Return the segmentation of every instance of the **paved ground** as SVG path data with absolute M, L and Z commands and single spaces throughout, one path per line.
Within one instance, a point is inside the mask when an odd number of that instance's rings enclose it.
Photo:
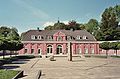
M 16 64 L 14 65 L 18 65 L 21 67 L 14 69 L 20 70 L 24 70 L 26 76 L 20 79 L 35 79 L 38 72 L 38 70 L 42 70 L 42 75 L 40 79 L 120 79 L 120 59 L 114 58 L 110 58 L 106 59 L 102 58 L 78 58 L 80 57 L 73 58 L 73 61 L 71 62 L 66 60 L 68 59 L 64 57 L 60 58 L 62 57 L 58 57 L 54 59 L 56 59 L 56 61 L 49 61 L 49 59 L 42 59 L 38 58 L 32 59 L 25 64 Z

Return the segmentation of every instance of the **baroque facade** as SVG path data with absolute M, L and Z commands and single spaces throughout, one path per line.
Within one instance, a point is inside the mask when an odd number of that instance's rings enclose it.
M 71 30 L 29 30 L 29 31 L 22 33 L 22 41 L 24 44 L 24 48 L 19 51 L 19 54 L 26 54 L 43 55 L 67 55 L 68 51 L 69 48 L 67 47 L 70 47 L 71 51 L 73 55 L 84 54 L 99 54 L 99 44 L 96 39 L 95 39 L 93 35 L 92 35 L 88 32 L 85 30 L 73 30 L 75 31 Z M 70 46 L 68 46 L 68 43 L 71 43 Z

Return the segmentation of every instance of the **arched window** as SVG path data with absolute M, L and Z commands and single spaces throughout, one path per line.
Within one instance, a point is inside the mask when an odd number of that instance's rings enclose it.
M 76 39 L 78 40 L 82 39 L 82 37 L 78 35 L 77 35 Z
M 42 49 L 38 48 L 38 54 L 41 54 L 41 50 Z
M 88 37 L 87 36 L 83 36 L 83 39 L 88 39 Z
M 57 41 L 62 41 L 62 37 L 60 36 L 58 36 Z
M 53 36 L 48 36 L 47 39 L 49 40 L 53 40 Z
M 88 54 L 88 48 L 85 48 L 85 54 Z
M 40 35 L 39 34 L 37 38 L 40 40 L 42 39 L 42 36 Z
M 52 45 L 48 45 L 47 48 L 47 53 L 52 53 Z
M 32 48 L 31 50 L 31 54 L 33 54 L 34 53 L 34 49 Z
M 91 53 L 94 54 L 94 48 L 91 48 Z
M 63 53 L 62 52 L 62 47 L 63 46 L 59 45 L 57 47 L 57 54 Z
M 28 52 L 26 48 L 25 47 L 24 53 L 27 53 Z

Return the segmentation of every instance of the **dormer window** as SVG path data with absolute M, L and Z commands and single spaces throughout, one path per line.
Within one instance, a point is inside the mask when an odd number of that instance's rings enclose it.
M 49 40 L 53 40 L 53 37 L 52 36 L 48 36 L 47 39 Z
M 58 36 L 57 41 L 62 41 L 62 37 L 60 36 Z
M 72 36 L 67 36 L 67 40 L 72 40 Z
M 78 35 L 76 38 L 78 40 L 82 39 L 82 37 Z
M 87 36 L 83 36 L 83 39 L 88 39 L 88 37 Z
M 42 39 L 42 36 L 40 35 L 39 34 L 37 38 L 40 40 Z
M 31 35 L 31 39 L 34 39 L 32 40 L 36 39 L 35 35 Z

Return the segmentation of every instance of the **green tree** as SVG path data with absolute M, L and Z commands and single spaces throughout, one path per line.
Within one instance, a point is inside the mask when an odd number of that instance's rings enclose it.
M 70 29 L 77 30 L 81 30 L 80 25 L 80 24 L 73 20 L 71 21 L 69 21 L 67 26 L 66 29 L 67 30 L 72 30 Z
M 111 45 L 110 44 L 111 48 L 111 49 L 115 50 L 116 55 L 117 57 L 117 50 L 120 49 L 119 45 L 120 43 L 118 42 L 114 42 L 110 43 Z
M 108 50 L 111 49 L 110 42 L 102 42 L 104 43 L 100 43 L 100 48 L 104 49 L 105 51 L 106 49 L 106 56 L 108 56 Z
M 2 27 L 0 29 L 0 50 L 3 50 L 3 59 L 6 52 L 6 50 L 10 50 L 11 51 L 15 50 L 19 50 L 23 47 L 23 43 L 22 45 L 20 37 L 16 28 L 12 28 Z
M 116 12 L 117 21 L 120 22 L 120 5 L 116 5 L 114 8 L 115 14 Z
M 81 29 L 80 25 L 82 25 L 76 22 L 77 21 L 71 20 L 73 21 L 69 21 L 68 25 L 65 24 L 59 21 L 52 26 L 50 25 L 45 27 L 45 30 L 62 30 L 60 29 L 69 30 L 71 29 L 76 30 L 80 30 Z M 83 29 L 83 28 L 82 27 L 82 29 Z
M 103 41 L 104 39 L 107 40 L 116 40 L 119 38 L 115 38 L 116 36 L 116 32 L 115 31 L 117 30 L 118 26 L 118 21 L 116 20 L 117 18 L 116 19 L 116 14 L 113 8 L 111 7 L 110 7 L 106 9 L 105 10 L 102 15 L 101 26 L 100 24 L 100 29 L 103 34 L 104 38 Z
M 9 49 L 7 50 L 10 50 L 10 57 L 13 52 L 14 51 L 20 50 L 19 44 L 21 43 L 20 40 L 21 40 L 17 30 L 16 28 L 11 28 L 11 31 L 8 33 L 7 38 L 8 39 L 9 39 L 8 43 L 9 45 Z
M 86 30 L 90 33 L 94 35 L 95 35 L 97 30 L 98 30 L 99 26 L 98 21 L 95 19 L 90 19 L 86 25 L 85 26 Z

